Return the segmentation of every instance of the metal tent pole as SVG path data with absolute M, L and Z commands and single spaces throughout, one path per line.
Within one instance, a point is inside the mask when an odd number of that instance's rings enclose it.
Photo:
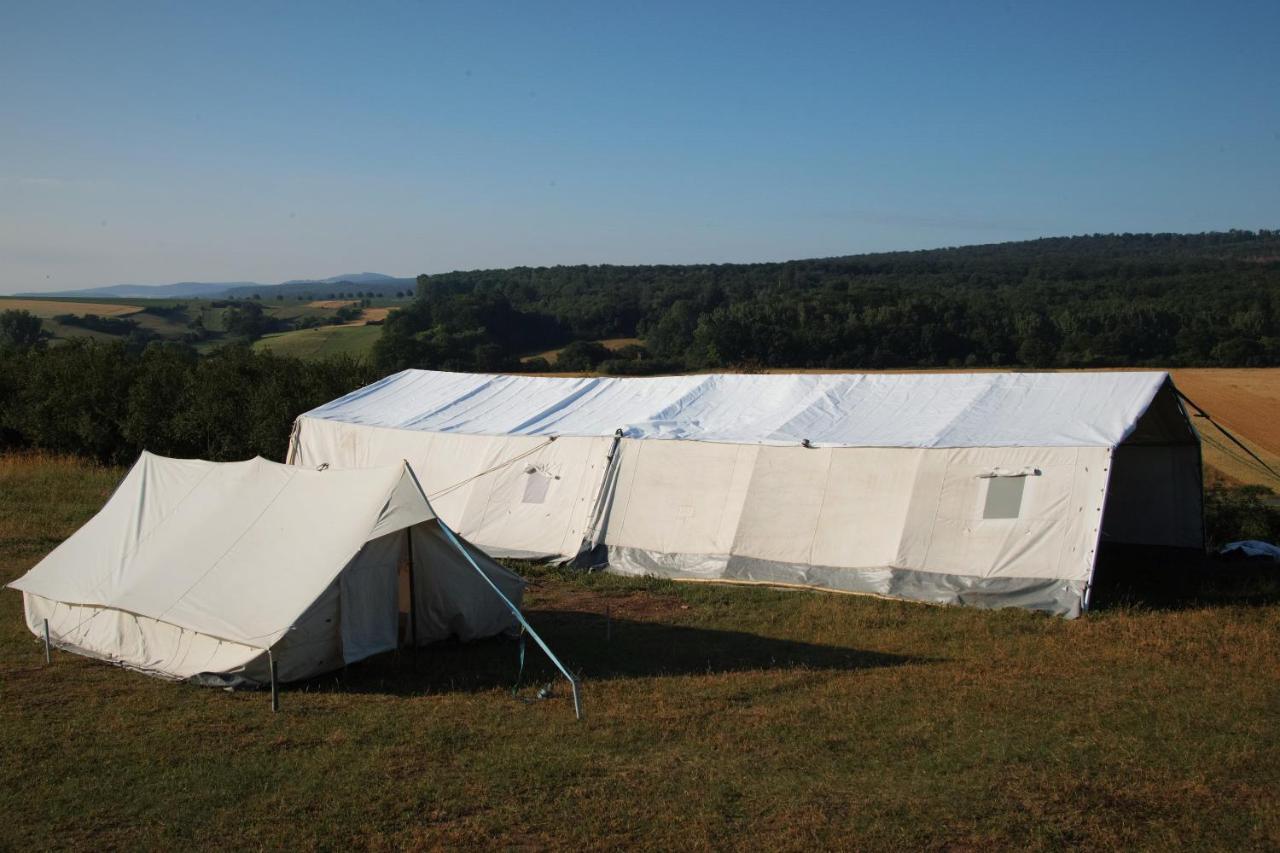
M 51 647 L 49 625 L 47 618 L 43 620 L 44 646 L 44 651 L 45 663 L 47 664 L 51 663 Z
M 275 713 L 279 711 L 278 674 L 277 665 L 270 649 L 268 649 L 270 679 L 271 699 L 272 712 Z
M 410 597 L 409 610 L 411 646 L 416 656 L 418 646 L 417 639 L 416 613 L 417 609 L 416 596 L 415 571 L 412 542 L 413 526 L 407 529 L 407 547 L 409 571 L 409 589 Z

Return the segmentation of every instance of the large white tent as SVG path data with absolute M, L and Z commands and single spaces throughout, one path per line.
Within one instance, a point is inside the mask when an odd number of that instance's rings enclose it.
M 233 464 L 171 459 L 144 453 L 100 512 L 10 587 L 23 591 L 28 627 L 54 645 L 160 676 L 218 684 L 268 683 L 273 661 L 281 681 L 300 679 L 397 647 L 411 640 L 420 644 L 451 637 L 471 641 L 517 627 L 524 581 L 445 529 L 404 461 L 368 470 L 310 470 L 257 459 Z
M 300 465 L 366 466 L 408 458 L 445 521 L 493 554 L 605 564 L 617 572 L 688 579 L 784 584 L 980 606 L 1021 606 L 1073 616 L 1085 608 L 1100 546 L 1110 543 L 1202 548 L 1200 445 L 1169 377 L 1162 372 L 773 375 L 699 375 L 644 379 L 519 377 L 410 370 L 393 375 L 305 414 L 295 424 L 288 461 Z

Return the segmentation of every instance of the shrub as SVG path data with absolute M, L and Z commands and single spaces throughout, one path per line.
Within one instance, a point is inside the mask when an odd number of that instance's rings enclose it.
M 1228 542 L 1253 539 L 1275 543 L 1280 542 L 1280 507 L 1274 503 L 1275 493 L 1264 486 L 1213 486 L 1205 492 L 1205 510 L 1206 540 L 1210 550 L 1216 550 Z

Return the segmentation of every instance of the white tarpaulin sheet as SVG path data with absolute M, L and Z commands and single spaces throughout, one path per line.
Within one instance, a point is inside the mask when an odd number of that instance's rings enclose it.
M 966 447 L 1115 447 L 1127 437 L 1168 377 L 1161 372 L 915 374 L 704 375 L 649 378 L 549 378 L 405 370 L 309 412 L 304 417 L 362 425 L 437 433 L 534 436 L 611 436 L 620 428 L 627 439 L 673 439 L 772 445 L 798 444 L 807 439 L 815 446 L 951 448 Z

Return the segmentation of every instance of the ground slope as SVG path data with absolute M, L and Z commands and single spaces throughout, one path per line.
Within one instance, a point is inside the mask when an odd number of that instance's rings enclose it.
M 525 702 L 552 671 L 532 649 L 519 700 L 511 697 L 517 655 L 512 641 L 432 647 L 418 655 L 386 655 L 284 691 L 282 713 L 272 715 L 265 694 L 223 692 L 164 682 L 60 652 L 49 667 L 22 622 L 20 594 L 0 593 L 0 847 L 101 848 L 378 847 L 876 849 L 1262 849 L 1280 846 L 1280 607 L 1274 594 L 1171 607 L 1101 611 L 1073 622 L 1026 613 L 952 609 L 845 596 L 537 572 L 526 610 L 565 661 L 585 675 L 586 719 L 575 723 L 561 687 L 551 701 Z M 122 473 L 63 460 L 0 459 L 0 581 L 21 575 L 104 502 Z

